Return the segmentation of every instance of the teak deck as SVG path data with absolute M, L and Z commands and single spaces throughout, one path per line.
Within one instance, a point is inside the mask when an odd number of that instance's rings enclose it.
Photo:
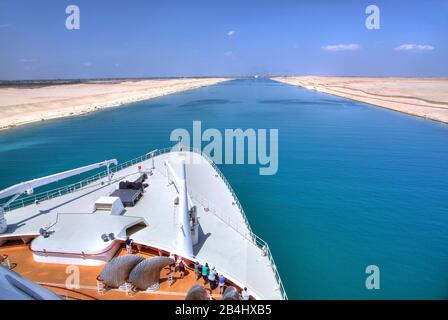
M 184 300 L 188 291 L 195 284 L 204 284 L 202 277 L 196 281 L 194 278 L 194 271 L 188 267 L 184 278 L 180 278 L 180 273 L 176 270 L 173 279 L 174 281 L 170 287 L 168 279 L 169 275 L 169 268 L 162 269 L 160 276 L 160 289 L 154 292 L 139 291 L 129 294 L 122 290 L 118 289 L 107 289 L 102 293 L 98 292 L 97 283 L 97 278 L 104 266 L 72 266 L 60 264 L 54 264 L 38 263 L 33 260 L 32 253 L 27 245 L 22 242 L 9 242 L 0 248 L 0 255 L 7 255 L 11 265 L 12 270 L 28 279 L 40 284 L 67 299 L 86 300 L 111 300 L 118 299 L 157 300 Z M 153 252 L 148 249 L 143 249 L 138 252 L 135 249 L 134 254 L 139 254 L 146 258 L 157 256 L 158 252 Z M 204 286 L 212 293 L 212 299 L 220 299 L 219 289 L 217 288 L 211 292 L 208 284 Z M 78 270 L 79 270 L 79 288 L 72 287 Z M 117 253 L 117 255 L 124 255 L 128 253 L 122 246 Z

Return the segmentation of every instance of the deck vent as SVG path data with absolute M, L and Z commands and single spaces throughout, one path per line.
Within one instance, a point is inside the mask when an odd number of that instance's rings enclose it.
M 108 242 L 109 240 L 111 241 L 115 240 L 115 236 L 114 233 L 111 233 L 107 234 L 105 233 L 101 235 L 101 239 L 105 242 Z
M 103 196 L 98 199 L 95 203 L 94 210 L 95 213 L 103 213 L 113 215 L 120 215 L 124 212 L 124 207 L 122 201 L 117 197 L 107 197 Z

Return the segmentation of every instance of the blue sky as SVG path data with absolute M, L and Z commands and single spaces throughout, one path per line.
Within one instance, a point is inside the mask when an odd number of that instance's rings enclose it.
M 243 75 L 259 73 L 301 75 L 416 76 L 448 76 L 448 0 L 414 1 L 376 1 L 352 0 L 340 1 L 320 0 L 304 1 L 260 0 L 166 1 L 44 0 L 34 1 L 0 0 L 0 79 L 34 79 L 120 77 Z M 65 25 L 65 8 L 71 4 L 79 5 L 81 13 L 81 30 L 66 30 Z M 380 7 L 381 30 L 368 30 L 365 26 L 365 9 L 370 3 Z

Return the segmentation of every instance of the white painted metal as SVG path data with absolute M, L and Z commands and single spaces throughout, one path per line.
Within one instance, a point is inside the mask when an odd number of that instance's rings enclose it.
M 48 184 L 76 175 L 99 168 L 106 166 L 108 167 L 112 164 L 117 164 L 117 159 L 112 159 L 78 168 L 59 173 L 36 179 L 20 183 L 0 191 L 0 199 L 15 195 L 20 194 L 26 193 L 31 194 L 33 189 Z
M 180 187 L 180 179 L 177 174 L 176 171 L 169 162 L 167 159 L 164 163 L 164 164 L 166 167 L 166 175 L 168 179 L 168 183 L 171 183 L 171 179 L 179 190 Z M 194 203 L 188 192 L 187 193 L 187 198 L 188 208 L 189 210 L 193 208 L 194 207 Z
M 33 257 L 35 261 L 45 263 L 71 264 L 88 265 L 99 265 L 103 264 L 111 259 L 119 248 L 121 243 L 118 239 L 126 238 L 126 230 L 138 224 L 146 224 L 145 219 L 138 217 L 94 214 L 88 213 L 82 214 L 66 213 L 64 214 L 58 214 L 56 223 L 48 230 L 48 237 L 40 235 L 31 242 L 30 248 L 33 253 Z
M 95 212 L 100 211 L 103 213 L 105 213 L 113 215 L 120 215 L 124 212 L 124 207 L 122 202 L 120 198 L 118 197 L 101 196 L 100 198 L 95 201 Z
M 5 197 L 14 196 L 7 203 L 0 207 L 0 234 L 5 233 L 7 229 L 7 221 L 4 215 L 4 208 L 10 203 L 23 194 L 32 194 L 34 189 L 38 187 L 42 186 L 89 171 L 106 166 L 108 171 L 109 181 L 110 183 L 110 173 L 109 168 L 111 164 L 117 165 L 117 159 L 112 159 L 78 168 L 59 173 L 36 179 L 20 183 L 0 191 L 0 199 L 7 198 Z
M 76 265 L 89 266 L 98 266 L 103 265 L 108 262 L 114 257 L 121 246 L 121 244 L 119 241 L 115 241 L 111 246 L 110 250 L 109 250 L 102 254 L 93 257 L 87 256 L 78 255 L 74 255 L 56 254 L 58 253 L 51 254 L 37 253 L 33 253 L 33 257 L 34 261 L 39 263 L 54 264 Z
M 177 247 L 177 252 L 184 257 L 193 258 L 193 245 L 191 231 L 190 218 L 188 204 L 189 204 L 186 180 L 185 160 L 181 158 L 179 169 L 179 176 L 176 172 L 168 160 L 165 163 L 170 173 L 178 188 L 179 204 L 178 203 Z

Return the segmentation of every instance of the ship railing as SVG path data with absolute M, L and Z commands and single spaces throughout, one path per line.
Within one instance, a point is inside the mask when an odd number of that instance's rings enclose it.
M 67 194 L 72 193 L 95 182 L 108 176 L 107 170 L 105 170 L 78 182 L 33 195 L 20 197 L 14 201 L 5 208 L 8 211 L 47 200 Z M 226 185 L 233 197 L 236 204 L 242 215 L 248 229 L 250 230 L 250 226 L 249 224 L 243 208 L 229 182 L 216 165 L 207 155 L 196 149 L 183 146 L 182 149 L 200 154 L 210 163 Z M 174 148 L 165 148 L 163 149 L 157 149 L 151 152 L 120 164 L 110 167 L 110 171 L 112 174 L 126 168 L 156 156 L 177 150 Z
M 264 254 L 266 254 L 271 264 L 283 298 L 288 299 L 279 274 L 268 244 L 254 233 L 251 228 L 243 208 L 235 192 L 225 176 L 208 155 L 197 149 L 182 146 L 182 150 L 197 153 L 203 156 L 215 170 L 227 187 L 233 198 L 243 218 L 247 230 L 242 230 L 238 228 L 238 224 L 233 225 L 228 216 L 221 214 L 207 201 L 202 196 L 203 206 L 206 207 L 226 224 L 233 228 L 240 234 L 263 250 Z M 33 195 L 18 198 L 7 206 L 4 210 L 9 211 L 68 194 L 72 193 L 82 188 L 92 185 L 102 179 L 108 177 L 108 172 L 105 170 L 82 180 L 78 182 L 40 193 Z M 115 166 L 110 166 L 110 172 L 112 179 L 114 173 L 162 154 L 168 153 L 174 151 L 179 151 L 176 146 L 170 148 L 158 149 Z M 196 193 L 196 201 L 199 201 L 200 196 Z
M 182 150 L 192 152 L 199 154 L 206 159 L 209 164 L 211 165 L 227 187 L 233 198 L 236 206 L 237 206 L 243 218 L 246 225 L 247 229 L 251 230 L 251 228 L 246 215 L 242 206 L 238 199 L 238 198 L 235 192 L 225 176 L 210 157 L 205 153 L 200 150 L 190 147 L 182 146 Z M 170 152 L 179 151 L 178 147 L 176 146 L 171 148 L 157 149 L 147 155 L 156 156 Z M 164 175 L 166 174 L 162 171 L 159 172 Z
M 51 199 L 68 194 L 72 193 L 84 187 L 91 186 L 96 182 L 107 177 L 108 177 L 108 172 L 105 170 L 82 180 L 78 182 L 40 193 L 28 196 L 18 198 L 7 206 L 4 210 L 9 211 L 23 207 L 33 204 L 39 203 L 43 201 Z M 150 155 L 146 154 L 120 164 L 110 167 L 110 171 L 112 178 L 114 173 L 141 162 L 149 159 Z
M 220 219 L 227 226 L 231 228 L 238 233 L 247 239 L 254 243 L 255 243 L 255 239 L 251 239 L 251 230 L 245 227 L 245 223 L 244 220 L 240 219 L 231 218 L 231 216 L 222 212 L 216 207 L 206 198 L 200 194 L 195 191 L 195 190 L 190 188 L 188 191 L 193 201 L 194 202 L 200 204 L 204 208 L 205 212 L 209 212 Z
M 279 273 L 273 257 L 269 247 L 268 243 L 256 235 L 256 234 L 252 233 L 252 237 L 255 237 L 256 245 L 262 249 L 263 253 L 267 256 L 269 260 L 274 273 L 274 275 L 279 286 L 279 289 L 283 299 L 288 300 L 287 295 Z
M 191 148 L 189 148 L 191 152 L 195 152 L 201 154 L 212 166 L 224 182 L 231 193 L 235 203 L 240 211 L 246 225 L 248 231 L 244 231 L 238 228 L 238 223 L 235 223 L 233 227 L 229 215 L 222 214 L 211 205 L 210 202 L 206 201 L 208 209 L 219 218 L 226 224 L 231 227 L 237 232 L 251 242 L 258 246 L 262 251 L 268 258 L 272 267 L 281 294 L 284 299 L 287 299 L 287 295 L 273 257 L 268 244 L 262 239 L 253 232 L 251 228 L 244 210 L 235 192 L 225 176 L 213 161 L 209 157 L 208 155 L 198 150 Z M 203 196 L 202 199 L 206 199 Z
M 287 295 L 273 257 L 269 247 L 268 243 L 258 236 L 251 230 L 246 228 L 241 228 L 241 224 L 236 221 L 232 220 L 229 215 L 226 215 L 221 212 L 206 198 L 190 188 L 189 192 L 192 199 L 199 204 L 206 210 L 221 220 L 224 224 L 232 229 L 261 250 L 262 254 L 267 257 L 272 267 L 275 278 L 278 284 L 280 293 L 284 299 L 287 299 Z
M 194 190 L 189 189 L 190 196 L 222 221 L 228 226 L 235 230 L 238 233 L 262 250 L 263 254 L 267 256 L 272 267 L 281 294 L 284 299 L 287 299 L 287 295 L 273 257 L 267 242 L 262 239 L 254 233 L 251 228 L 243 208 L 235 192 L 225 176 L 217 166 L 210 158 L 208 155 L 197 149 L 182 146 L 182 150 L 198 153 L 204 157 L 218 174 L 227 187 L 243 218 L 246 228 L 239 227 L 240 224 L 231 220 L 229 215 L 225 215 L 215 208 L 211 202 Z M 177 151 L 175 146 L 174 148 L 168 148 L 160 150 L 155 150 L 153 153 L 154 156 L 173 151 Z M 159 172 L 165 175 L 163 169 Z

